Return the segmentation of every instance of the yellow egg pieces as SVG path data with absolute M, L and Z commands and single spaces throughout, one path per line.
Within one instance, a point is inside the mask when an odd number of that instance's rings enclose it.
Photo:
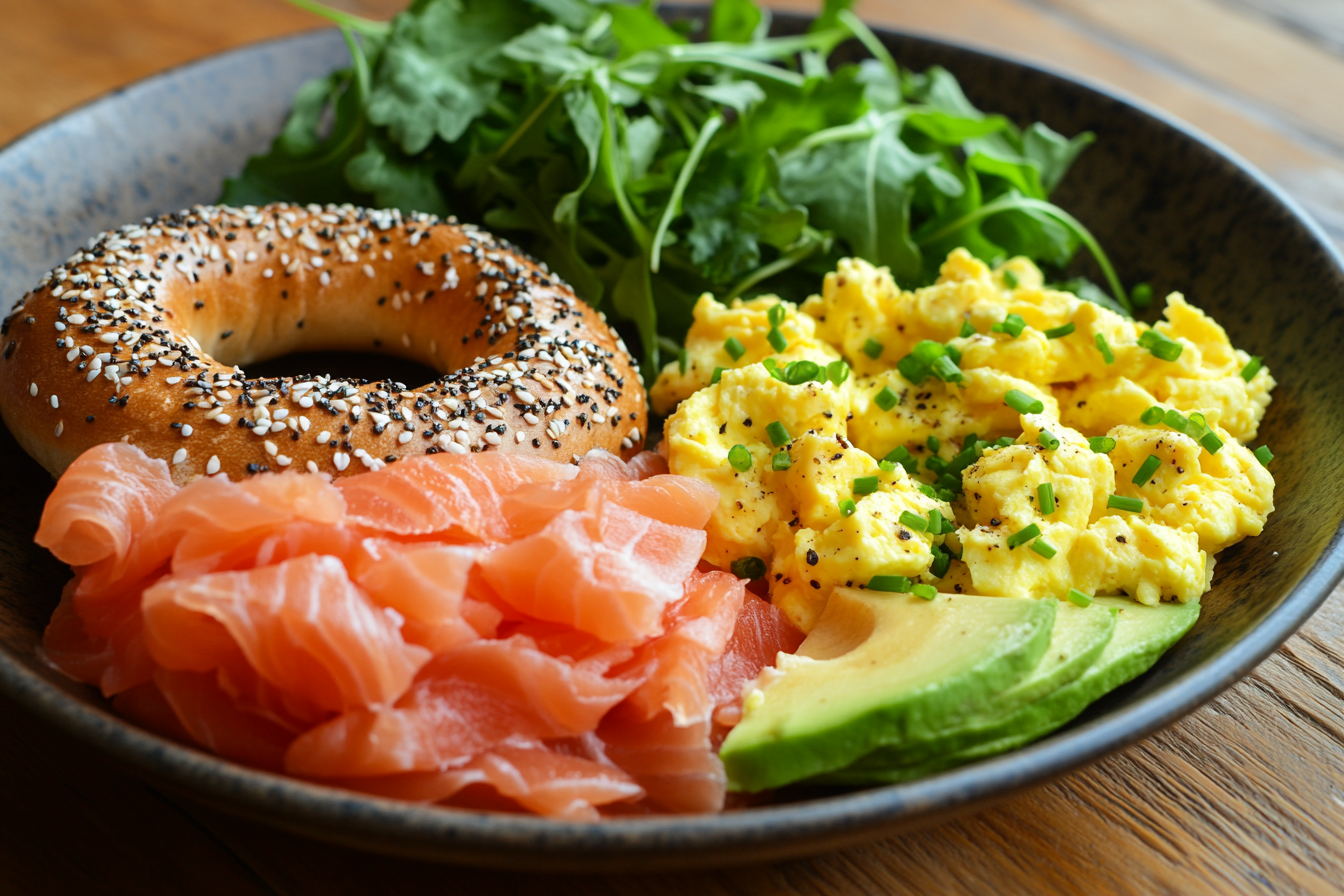
M 952 592 L 1031 597 L 1122 594 L 1145 604 L 1195 600 L 1211 586 L 1215 553 L 1263 529 L 1274 503 L 1267 449 L 1250 450 L 1275 382 L 1266 366 L 1230 344 L 1224 329 L 1177 293 L 1168 296 L 1163 320 L 1150 327 L 1076 295 L 1046 287 L 1039 269 L 1022 258 L 992 268 L 959 249 L 950 253 L 934 285 L 901 291 L 886 270 L 849 258 L 824 278 L 821 292 L 797 307 L 770 296 L 722 305 L 706 295 L 697 304 L 683 357 L 665 368 L 651 392 L 655 409 L 669 414 L 662 448 L 674 473 L 701 477 L 720 489 L 705 560 L 767 581 L 772 601 L 807 632 L 836 587 L 910 589 L 922 582 Z

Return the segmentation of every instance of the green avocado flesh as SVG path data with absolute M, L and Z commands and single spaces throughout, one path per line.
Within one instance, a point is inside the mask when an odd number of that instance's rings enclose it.
M 819 783 L 855 785 L 906 781 L 1022 746 L 1047 734 L 1074 718 L 1093 701 L 1148 670 L 1158 658 L 1193 626 L 1199 615 L 1199 603 L 1164 603 L 1150 608 L 1126 598 L 1098 597 L 1087 611 L 1099 610 L 1114 618 L 1114 630 L 1079 675 L 1058 671 L 1072 664 L 1058 661 L 1053 679 L 1048 684 L 1040 672 L 1057 658 L 1056 643 L 1072 643 L 1080 656 L 1085 649 L 1078 615 L 1062 607 L 1057 618 L 1055 634 L 1040 666 L 1016 685 L 997 696 L 990 711 L 957 728 L 943 731 L 929 742 L 898 741 L 879 748 L 844 769 L 814 779 Z M 1037 694 L 1029 700 L 1012 699 L 1030 686 Z M 1065 625 L 1075 631 L 1063 636 Z
M 732 789 L 755 792 L 842 769 L 881 746 L 926 741 L 992 712 L 995 698 L 1021 682 L 1045 657 L 1059 604 L 1053 600 L 940 594 L 930 602 L 910 595 L 836 588 L 818 622 L 793 657 L 783 657 L 771 681 L 746 699 L 743 720 L 730 732 L 720 751 Z

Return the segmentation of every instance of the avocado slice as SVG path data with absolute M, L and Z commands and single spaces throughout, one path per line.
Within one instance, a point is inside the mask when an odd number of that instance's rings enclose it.
M 875 770 L 880 773 L 887 769 L 917 764 L 935 757 L 943 757 L 1016 733 L 1013 727 L 1018 711 L 1038 701 L 1077 679 L 1098 660 L 1116 629 L 1117 609 L 1097 603 L 1085 608 L 1057 602 L 1056 616 L 1050 642 L 1044 656 L 1034 669 L 1011 687 L 999 693 L 982 712 L 959 721 L 955 726 L 925 740 L 894 743 L 879 748 L 836 774 L 847 778 L 847 784 L 864 771 Z
M 743 720 L 729 734 L 720 751 L 731 789 L 756 792 L 844 768 L 881 745 L 929 738 L 987 710 L 994 695 L 1012 686 L 1037 665 L 1048 646 L 1058 603 L 1032 599 L 940 594 L 929 602 L 913 596 L 843 588 L 834 590 L 823 613 L 795 656 L 781 656 L 779 665 L 745 701 Z
M 850 768 L 824 776 L 823 783 L 852 785 L 890 783 L 910 780 L 1016 748 L 1044 736 L 1069 721 L 1098 698 L 1147 671 L 1159 657 L 1193 627 L 1199 615 L 1199 602 L 1161 604 L 1151 608 L 1124 597 L 1097 597 L 1092 606 L 1107 609 L 1116 615 L 1115 631 L 1094 663 L 1075 679 L 1038 700 L 1003 715 L 996 723 L 985 726 L 960 746 L 942 755 L 928 755 L 922 760 L 879 767 L 876 756 L 867 757 Z

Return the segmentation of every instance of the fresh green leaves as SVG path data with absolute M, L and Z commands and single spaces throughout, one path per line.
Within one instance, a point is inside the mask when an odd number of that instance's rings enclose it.
M 482 222 L 539 256 L 640 345 L 645 376 L 659 372 L 660 346 L 680 343 L 696 296 L 709 289 L 724 298 L 769 290 L 799 300 L 815 288 L 815 276 L 849 253 L 889 266 L 903 287 L 929 282 L 947 251 L 958 245 L 991 262 L 1016 253 L 1062 267 L 1080 244 L 1100 253 L 1082 226 L 1046 200 L 1091 136 L 1068 139 L 1037 123 L 1020 130 L 1004 117 L 980 113 L 945 69 L 908 73 L 851 10 L 852 0 L 828 0 L 806 35 L 769 38 L 769 14 L 751 0 L 714 0 L 704 33 L 694 33 L 689 19 L 669 24 L 648 4 L 594 0 L 416 0 L 388 25 L 323 8 L 316 0 L 291 0 L 340 24 L 351 48 L 352 67 L 302 86 L 284 129 L 267 154 L 250 159 L 241 176 L 226 183 L 223 200 L 237 205 L 275 200 L 353 202 L 445 214 Z M 856 65 L 828 62 L 833 49 L 855 39 L 873 56 Z

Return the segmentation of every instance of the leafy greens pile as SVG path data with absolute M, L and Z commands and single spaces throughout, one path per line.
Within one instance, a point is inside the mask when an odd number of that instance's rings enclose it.
M 1061 269 L 1082 243 L 1095 255 L 1115 298 L 1086 283 L 1079 293 L 1129 312 L 1129 302 L 1103 254 L 1081 224 L 1046 200 L 1092 135 L 1067 139 L 1038 123 L 1021 130 L 1006 118 L 977 111 L 947 71 L 905 72 L 849 8 L 853 0 L 828 0 L 807 34 L 768 38 L 769 16 L 750 0 L 715 0 L 702 41 L 687 38 L 701 23 L 663 21 L 648 1 L 637 5 L 611 0 L 417 0 L 389 23 L 369 21 L 304 0 L 290 0 L 340 24 L 352 54 L 352 67 L 302 85 L 286 125 L 267 154 L 251 158 L 240 177 L 226 181 L 222 202 L 242 205 L 274 201 L 363 203 L 477 220 L 541 258 L 622 328 L 638 334 L 646 377 L 658 374 L 660 349 L 676 351 L 699 293 L 711 290 L 721 298 L 766 291 L 801 299 L 845 253 L 888 267 L 903 286 L 929 282 L 948 251 L 961 245 L 988 262 L 1019 254 Z M 874 57 L 857 64 L 829 65 L 831 52 L 848 39 L 858 39 Z

